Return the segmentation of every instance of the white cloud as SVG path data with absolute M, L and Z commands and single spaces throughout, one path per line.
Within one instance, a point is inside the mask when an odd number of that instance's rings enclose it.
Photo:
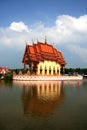
M 68 46 L 69 50 L 74 54 L 72 55 L 76 54 L 77 56 L 77 61 L 79 56 L 81 60 L 81 61 L 85 61 L 83 62 L 87 64 L 87 59 L 86 61 L 87 57 L 87 48 L 81 47 L 77 45 L 72 45 Z
M 36 23 L 30 27 L 29 27 L 22 22 L 12 22 L 10 26 L 6 28 L 0 28 L 0 45 L 8 46 L 12 48 L 15 48 L 24 50 L 25 42 L 26 41 L 28 41 L 30 44 L 32 41 L 32 40 L 36 42 L 37 38 L 40 41 L 44 41 L 45 36 L 47 37 L 47 41 L 50 43 L 53 43 L 53 41 L 56 45 L 57 47 L 57 44 L 64 48 L 67 48 L 72 51 L 72 50 L 76 53 L 77 48 L 79 51 L 79 55 L 85 62 L 83 53 L 85 53 L 85 57 L 87 57 L 87 49 L 84 47 L 87 47 L 87 15 L 81 16 L 78 18 L 67 15 L 60 15 L 62 16 L 58 16 L 56 20 L 54 25 L 50 27 L 45 27 L 43 23 Z
M 61 15 L 63 16 L 59 16 L 56 21 L 57 28 L 58 27 L 64 30 L 78 31 L 76 32 L 80 31 L 84 31 L 82 32 L 86 31 L 87 33 L 87 15 L 81 16 L 78 18 L 67 15 Z
M 63 43 L 64 43 L 64 42 L 68 44 L 69 42 L 69 44 L 72 43 L 70 44 L 74 43 L 72 44 L 76 43 L 76 45 L 78 40 L 78 42 L 82 41 L 81 42 L 85 40 L 86 42 L 87 38 L 87 37 L 85 37 L 87 34 L 87 15 L 82 16 L 78 18 L 73 17 L 68 15 L 61 15 L 63 16 L 59 16 L 56 21 L 56 30 L 54 31 L 58 31 L 57 33 L 60 39 L 60 42 Z
M 16 42 L 20 41 L 21 42 L 27 40 L 31 42 L 33 38 L 34 40 L 36 39 L 40 40 L 44 39 L 45 36 L 47 36 L 48 42 L 54 42 L 56 44 L 67 44 L 65 45 L 72 44 L 85 44 L 87 40 L 87 15 L 82 16 L 78 18 L 67 15 L 60 15 L 62 16 L 58 16 L 55 22 L 55 25 L 54 25 L 50 27 L 45 27 L 43 23 L 39 23 L 31 26 L 33 27 L 31 28 L 27 28 L 29 27 L 22 22 L 12 22 L 10 26 L 9 27 L 0 29 L 0 37 L 3 41 L 3 44 L 7 44 L 6 43 L 11 45 L 12 43 L 12 46 L 14 42 L 12 41 L 15 41 L 15 43 L 18 48 L 18 43 Z M 19 44 L 22 45 L 22 43 Z
M 12 30 L 19 32 L 20 32 L 24 31 L 29 32 L 29 30 L 27 26 L 28 25 L 26 25 L 22 22 L 12 22 L 9 28 Z

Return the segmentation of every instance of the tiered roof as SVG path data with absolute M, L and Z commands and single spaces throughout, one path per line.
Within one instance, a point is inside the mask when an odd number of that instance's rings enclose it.
M 64 59 L 61 51 L 59 51 L 51 45 L 47 43 L 37 42 L 37 44 L 33 43 L 33 45 L 26 45 L 25 51 L 22 62 L 24 63 L 25 61 L 26 63 L 33 62 L 38 62 L 46 60 L 56 61 L 58 63 L 62 65 L 65 65 L 66 63 L 66 61 Z

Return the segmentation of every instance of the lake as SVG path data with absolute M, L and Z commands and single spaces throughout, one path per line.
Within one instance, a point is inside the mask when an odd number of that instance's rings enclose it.
M 0 130 L 87 130 L 87 79 L 85 79 L 81 81 L 7 81 L 1 80 L 0 83 Z

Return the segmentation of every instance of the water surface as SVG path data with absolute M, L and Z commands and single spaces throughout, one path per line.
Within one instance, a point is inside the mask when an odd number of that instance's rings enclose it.
M 8 81 L 2 81 L 4 80 L 0 81 L 0 130 L 87 130 L 87 80 L 79 81 L 29 81 L 12 81 L 14 82 Z

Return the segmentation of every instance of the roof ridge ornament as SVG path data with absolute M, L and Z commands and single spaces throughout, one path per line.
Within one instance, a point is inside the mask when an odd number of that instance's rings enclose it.
M 32 40 L 33 45 L 34 43 L 33 38 Z
M 47 44 L 47 39 L 45 35 L 45 44 Z

